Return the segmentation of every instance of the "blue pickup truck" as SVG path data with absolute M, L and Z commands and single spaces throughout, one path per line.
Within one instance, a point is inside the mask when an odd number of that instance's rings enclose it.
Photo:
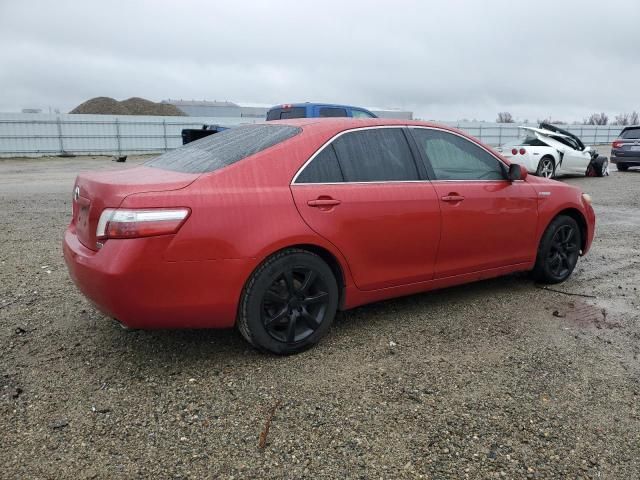
M 296 118 L 339 117 L 366 118 L 377 118 L 375 114 L 363 108 L 345 105 L 315 103 L 305 102 L 307 103 L 288 104 L 278 105 L 273 107 L 267 112 L 266 121 Z
M 345 117 L 358 118 L 377 118 L 377 116 L 364 108 L 346 105 L 315 103 L 305 102 L 307 103 L 286 104 L 278 105 L 270 108 L 267 113 L 266 117 L 266 121 L 297 118 Z M 200 129 L 182 129 L 182 143 L 186 144 L 204 137 L 229 128 L 218 125 L 205 125 Z

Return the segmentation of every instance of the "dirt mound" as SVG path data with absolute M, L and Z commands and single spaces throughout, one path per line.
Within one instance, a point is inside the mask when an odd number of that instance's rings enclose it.
M 122 101 L 118 101 L 109 97 L 96 97 L 81 104 L 69 112 L 73 114 L 94 114 L 117 115 L 140 115 L 163 116 L 184 116 L 185 114 L 175 106 L 170 104 L 157 103 L 138 97 L 133 97 Z

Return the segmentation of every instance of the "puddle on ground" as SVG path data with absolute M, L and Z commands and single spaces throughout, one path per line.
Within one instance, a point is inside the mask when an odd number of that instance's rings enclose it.
M 554 317 L 560 318 L 566 321 L 583 328 L 592 327 L 599 329 L 608 329 L 623 328 L 616 315 L 609 311 L 604 307 L 599 305 L 595 305 L 579 300 L 574 300 L 567 303 L 560 308 L 554 309 L 552 313 Z

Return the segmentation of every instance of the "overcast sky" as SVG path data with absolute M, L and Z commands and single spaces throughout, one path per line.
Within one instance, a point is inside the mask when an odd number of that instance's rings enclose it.
M 108 96 L 121 100 L 135 95 L 157 101 L 167 98 L 221 100 L 269 104 L 297 101 L 317 101 L 409 109 L 419 118 L 439 120 L 480 119 L 493 121 L 498 111 L 509 111 L 518 119 L 580 120 L 597 110 L 613 114 L 640 109 L 640 0 L 422 1 L 325 0 L 269 1 L 61 1 L 0 0 L 0 111 L 19 111 L 24 107 L 58 108 L 64 113 L 93 96 Z

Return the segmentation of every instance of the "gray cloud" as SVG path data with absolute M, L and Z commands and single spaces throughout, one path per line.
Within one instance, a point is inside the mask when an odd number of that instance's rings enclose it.
M 640 22 L 640 3 L 633 1 L 462 1 L 436 2 L 414 1 L 355 1 L 157 2 L 28 1 L 0 3 L 0 111 L 18 111 L 24 107 L 56 107 L 64 111 L 93 96 L 202 99 L 268 103 L 311 100 L 413 109 L 419 117 L 434 119 L 474 118 L 492 120 L 505 109 L 521 120 L 548 117 L 578 121 L 593 111 L 620 112 L 640 109 L 640 93 L 635 80 L 640 77 L 637 26 Z

